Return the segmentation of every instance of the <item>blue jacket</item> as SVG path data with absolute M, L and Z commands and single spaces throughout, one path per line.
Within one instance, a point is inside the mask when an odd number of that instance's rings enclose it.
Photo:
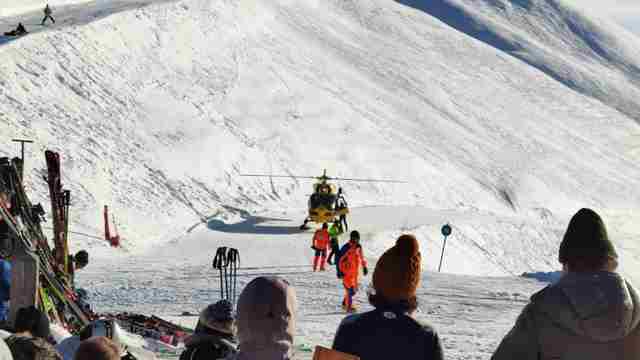
M 10 298 L 11 272 L 11 264 L 9 260 L 4 259 L 0 259 L 0 321 L 4 321 L 7 320 L 8 314 L 8 302 Z

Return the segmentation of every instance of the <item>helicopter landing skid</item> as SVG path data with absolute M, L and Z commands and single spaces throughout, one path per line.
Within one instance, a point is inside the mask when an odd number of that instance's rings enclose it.
M 299 227 L 301 231 L 302 230 L 307 230 L 310 228 L 307 225 L 309 221 L 309 219 L 305 219 L 303 224 Z

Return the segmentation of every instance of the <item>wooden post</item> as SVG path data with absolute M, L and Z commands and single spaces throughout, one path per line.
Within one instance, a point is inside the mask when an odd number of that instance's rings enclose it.
M 12 267 L 11 272 L 11 281 L 9 321 L 11 327 L 13 326 L 17 312 L 21 307 L 37 306 L 38 302 L 37 294 L 39 287 L 39 259 L 31 249 L 27 249 L 20 241 L 16 241 L 16 248 L 13 256 L 11 262 Z
M 21 162 L 22 162 L 20 171 L 21 169 L 20 178 L 22 182 L 24 170 L 24 157 L 25 159 L 24 150 L 24 144 L 27 143 L 33 143 L 33 141 L 32 140 L 20 139 L 12 139 L 13 142 L 17 142 L 21 143 Z

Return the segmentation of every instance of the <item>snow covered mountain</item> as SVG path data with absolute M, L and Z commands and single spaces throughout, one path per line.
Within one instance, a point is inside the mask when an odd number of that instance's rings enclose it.
M 0 156 L 15 155 L 16 146 L 8 141 L 12 137 L 29 137 L 37 142 L 27 150 L 28 173 L 44 168 L 42 151 L 47 147 L 62 152 L 64 183 L 73 192 L 73 230 L 101 235 L 101 208 L 106 203 L 115 211 L 127 250 L 142 251 L 180 238 L 189 230 L 208 231 L 201 221 L 213 220 L 209 225 L 238 222 L 244 214 L 273 216 L 283 210 L 301 222 L 312 183 L 290 179 L 271 180 L 239 177 L 240 173 L 319 175 L 324 167 L 333 176 L 407 179 L 408 184 L 342 183 L 352 206 L 421 207 L 424 218 L 398 221 L 422 236 L 426 247 L 440 248 L 439 226 L 447 220 L 453 223 L 461 253 L 473 254 L 483 266 L 453 267 L 452 273 L 508 274 L 556 268 L 554 253 L 567 220 L 579 207 L 590 206 L 604 213 L 628 266 L 637 268 L 638 251 L 632 240 L 637 231 L 640 175 L 638 137 L 638 40 L 614 25 L 587 17 L 555 0 L 465 0 L 411 1 L 407 0 L 245 1 L 182 0 L 174 1 L 100 1 L 55 8 L 59 21 L 48 31 L 33 26 L 34 33 L 19 39 L 2 38 L 0 50 L 0 131 L 8 139 L 0 144 Z M 373 257 L 389 243 L 388 234 L 402 230 L 394 226 L 372 234 Z M 43 181 L 32 175 L 27 183 L 44 202 L 47 193 Z M 104 242 L 79 238 L 74 243 L 108 253 Z M 39 18 L 39 10 L 3 20 L 8 24 Z
M 602 214 L 621 256 L 622 272 L 640 285 L 640 248 L 636 241 L 640 225 L 640 126 L 638 40 L 617 26 L 583 14 L 558 0 L 219 0 L 51 0 L 57 24 L 41 27 L 40 1 L 0 2 L 0 24 L 9 30 L 21 21 L 31 33 L 23 38 L 0 38 L 0 156 L 15 156 L 17 147 L 9 139 L 22 136 L 36 141 L 27 148 L 27 186 L 35 201 L 47 202 L 48 193 L 41 178 L 45 148 L 62 152 L 64 185 L 72 191 L 72 231 L 102 236 L 102 205 L 110 205 L 129 256 L 102 241 L 78 235 L 71 238 L 73 248 L 90 247 L 92 264 L 77 275 L 100 311 L 137 311 L 168 315 L 197 310 L 219 296 L 210 260 L 216 247 L 223 245 L 239 248 L 242 259 L 240 287 L 256 275 L 284 275 L 298 288 L 301 313 L 296 339 L 299 344 L 329 344 L 343 313 L 336 310 L 343 292 L 332 273 L 310 273 L 309 233 L 299 231 L 312 181 L 240 177 L 241 173 L 319 175 L 326 168 L 331 176 L 405 179 L 407 184 L 341 183 L 352 208 L 351 227 L 360 230 L 370 266 L 403 230 L 415 233 L 421 242 L 424 272 L 418 317 L 434 324 L 441 332 L 448 359 L 488 358 L 527 300 L 528 295 L 546 284 L 513 275 L 557 270 L 557 247 L 569 218 L 579 207 L 592 207 Z M 448 221 L 453 227 L 443 265 L 443 274 L 436 274 L 442 246 L 440 226 Z M 176 318 L 192 325 L 195 318 Z

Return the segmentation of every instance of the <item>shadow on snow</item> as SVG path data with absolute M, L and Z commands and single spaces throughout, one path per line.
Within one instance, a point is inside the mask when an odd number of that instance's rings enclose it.
M 296 234 L 304 231 L 295 226 L 259 225 L 266 222 L 289 222 L 289 219 L 283 219 L 253 216 L 246 214 L 242 214 L 244 221 L 233 224 L 227 224 L 220 220 L 216 219 L 208 220 L 207 227 L 211 230 L 228 233 L 251 234 L 274 235 L 281 235 Z

